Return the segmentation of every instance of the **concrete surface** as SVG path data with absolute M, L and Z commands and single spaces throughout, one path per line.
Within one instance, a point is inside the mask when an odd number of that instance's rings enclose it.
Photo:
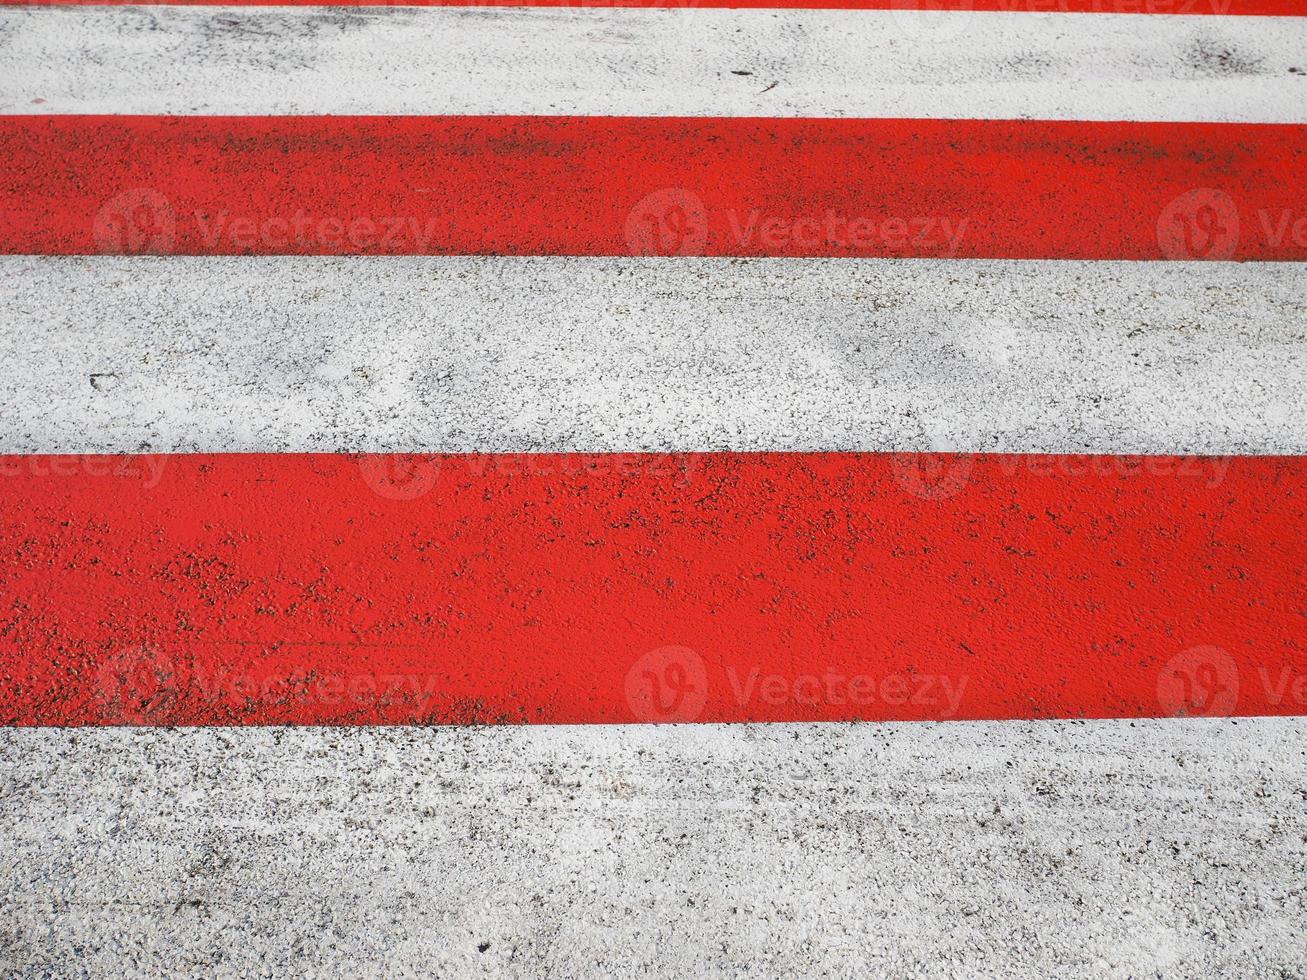
M 255 258 L 0 257 L 0 343 L 3 452 L 290 451 L 925 450 L 1138 453 L 1303 453 L 1307 448 L 1307 281 L 1297 264 L 835 260 L 419 258 Z
M 989 118 L 1307 122 L 1307 18 L 1011 13 L 992 15 L 906 11 L 521 8 L 232 8 L 158 7 L 3 8 L 0 12 L 0 113 L 214 114 L 479 114 Z
M 509 974 L 1307 976 L 1307 721 L 1290 718 L 1229 721 L 454 729 L 0 730 L 0 972 L 27 975 Z M 1307 287 L 1298 265 L 423 259 L 60 259 L 0 258 L 0 451 L 888 449 L 1303 453 Z M 473 113 L 956 117 L 1307 122 L 1307 19 L 934 14 L 890 11 L 101 8 L 0 10 L 0 113 Z
M 25 975 L 600 975 L 1185 976 L 1292 977 L 1307 972 L 1307 767 L 1304 719 L 838 726 L 413 729 L 5 730 L 0 741 L 0 968 Z

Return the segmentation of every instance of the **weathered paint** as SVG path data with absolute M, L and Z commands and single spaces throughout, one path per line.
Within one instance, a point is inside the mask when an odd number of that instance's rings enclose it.
M 354 254 L 651 255 L 1302 260 L 1307 254 L 1300 188 L 1307 184 L 1307 147 L 1302 126 L 963 120 L 674 119 L 575 117 L 0 117 L 0 153 L 8 163 L 0 190 L 0 251 L 12 253 Z
M 264 6 L 375 7 L 469 6 L 479 8 L 511 7 L 618 8 L 674 8 L 895 10 L 910 15 L 918 11 L 939 16 L 966 16 L 974 12 L 1140 14 L 1196 16 L 1302 16 L 1307 10 L 1303 0 L 401 0 L 345 0 L 327 5 L 318 0 L 224 0 L 223 7 Z M 0 6 L 120 6 L 125 5 L 216 6 L 212 0 L 0 0 Z
M 1304 460 L 1295 457 L 1219 458 L 785 454 L 582 455 L 505 454 L 481 456 L 306 456 L 4 457 L 0 549 L 15 557 L 0 570 L 0 592 L 10 597 L 0 621 L 0 722 L 17 725 L 709 721 L 986 718 L 1296 713 L 1307 675 L 1304 635 Z
M 24 114 L 371 115 L 534 115 L 1066 119 L 1307 123 L 1307 17 L 1148 17 L 1108 14 L 921 12 L 912 10 L 632 9 L 497 7 L 109 7 L 0 8 L 0 112 Z
M 1302 719 L 1189 720 L 1163 721 L 736 726 L 609 726 L 588 728 L 0 730 L 0 957 L 13 972 L 28 975 L 203 975 L 816 976 L 1297 976 L 1304 968 L 1302 925 L 1307 919 L 1307 723 Z
M 0 256 L 0 402 L 6 406 L 0 453 L 277 452 L 923 451 L 1225 455 L 1307 453 L 1306 279 L 1299 264 L 916 260 L 503 257 L 244 257 Z

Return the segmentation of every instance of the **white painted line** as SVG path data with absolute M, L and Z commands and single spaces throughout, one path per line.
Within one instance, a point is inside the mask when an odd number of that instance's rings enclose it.
M 1307 122 L 1307 76 L 1295 73 L 1307 48 L 1307 18 L 818 10 L 266 7 L 81 7 L 0 9 L 0 112 L 15 114 L 481 114 L 975 118 L 1283 122 Z
M 1291 975 L 1301 966 L 1307 734 L 1302 718 L 1170 721 L 443 729 L 34 729 L 0 731 L 0 898 L 6 965 L 21 974 L 470 974 L 485 971 L 523 975 L 937 975 L 943 963 L 970 975 Z
M 1298 264 L 1170 263 L 938 260 L 738 260 L 679 258 L 0 257 L 1 401 L 8 411 L 0 451 L 11 453 L 170 451 L 579 451 L 810 450 L 1269 454 L 1307 452 L 1307 337 L 1302 328 L 1307 282 Z

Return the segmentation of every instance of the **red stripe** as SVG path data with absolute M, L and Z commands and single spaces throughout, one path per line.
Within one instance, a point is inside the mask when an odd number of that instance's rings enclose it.
M 146 722 L 155 724 L 703 721 L 1141 716 L 1174 713 L 1303 714 L 1307 688 L 1305 459 L 723 454 L 681 456 L 234 456 L 1 458 L 0 589 L 0 721 L 18 725 Z
M 157 252 L 319 254 L 687 254 L 773 256 L 932 256 L 1107 259 L 1212 258 L 1307 259 L 1307 223 L 1300 189 L 1307 184 L 1307 126 L 1287 125 L 1013 121 L 546 117 L 0 117 L 0 157 L 7 161 L 0 193 L 0 251 L 15 253 Z
M 1260 15 L 1307 16 L 1306 0 L 920 0 L 728 0 L 349 0 L 327 6 L 569 7 L 788 9 L 841 9 L 950 11 L 964 14 L 974 12 L 1091 13 L 1255 16 Z M 244 6 L 249 5 L 322 6 L 321 0 L 131 0 L 0 0 L 0 6 L 13 5 L 49 6 L 152 5 L 187 6 Z

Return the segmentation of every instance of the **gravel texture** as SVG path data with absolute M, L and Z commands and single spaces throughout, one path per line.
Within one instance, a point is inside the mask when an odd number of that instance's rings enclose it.
M 10 368 L 0 379 L 2 452 L 349 451 L 923 450 L 1127 453 L 1303 453 L 1307 448 L 1307 281 L 1297 264 L 840 260 L 300 257 L 19 257 L 0 257 L 0 357 Z
M 105 113 L 241 115 L 358 114 L 774 116 L 1307 122 L 1307 77 L 1300 73 L 1307 26 L 1303 18 L 1114 15 L 978 14 L 882 10 L 414 8 L 229 8 L 141 7 L 5 8 L 0 15 L 0 77 L 7 79 L 0 111 L 8 113 Z
M 628 975 L 1299 976 L 1307 969 L 1304 886 L 1307 876 L 1307 772 L 1303 718 L 1131 722 L 444 729 L 44 729 L 0 732 L 0 969 L 25 975 Z

